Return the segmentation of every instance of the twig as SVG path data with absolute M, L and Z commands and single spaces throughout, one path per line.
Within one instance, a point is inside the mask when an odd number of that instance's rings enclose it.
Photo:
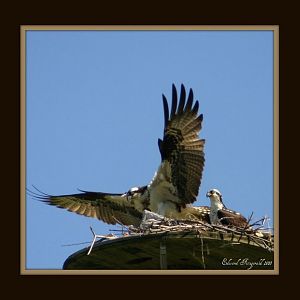
M 90 244 L 90 242 L 83 242 L 79 243 L 67 244 L 60 245 L 63 247 L 74 246 L 85 244 Z
M 90 225 L 90 230 L 91 230 L 94 237 L 89 250 L 87 254 L 88 255 L 90 255 L 92 249 L 97 238 L 101 238 L 100 241 L 102 241 L 108 239 L 113 239 L 117 238 L 113 235 L 114 236 L 100 235 L 95 234 L 95 233 Z

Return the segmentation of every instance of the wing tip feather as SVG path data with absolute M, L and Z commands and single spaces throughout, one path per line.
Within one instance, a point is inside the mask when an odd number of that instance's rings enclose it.
M 163 101 L 164 117 L 164 124 L 165 128 L 167 127 L 169 119 L 169 109 L 167 100 L 164 94 L 162 95 Z

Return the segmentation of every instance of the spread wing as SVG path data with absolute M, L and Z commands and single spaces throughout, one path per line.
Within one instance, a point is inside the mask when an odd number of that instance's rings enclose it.
M 222 210 L 218 210 L 218 217 L 222 225 L 233 226 L 240 228 L 248 227 L 249 225 L 248 220 L 243 216 L 241 214 L 231 210 L 225 209 L 220 209 Z
M 203 114 L 198 115 L 199 104 L 197 100 L 194 104 L 193 101 L 193 92 L 191 88 L 186 100 L 186 94 L 185 87 L 181 85 L 180 99 L 178 103 L 177 91 L 173 83 L 172 90 L 172 105 L 170 114 L 166 97 L 163 94 L 164 116 L 164 135 L 163 139 L 158 141 L 162 162 L 167 161 L 170 165 L 170 179 L 177 192 L 177 196 L 183 205 L 195 201 L 199 191 L 205 159 L 203 150 L 205 141 L 198 136 L 202 126 Z
M 142 213 L 135 209 L 127 199 L 126 194 L 113 194 L 98 192 L 92 192 L 82 191 L 82 193 L 55 196 L 46 194 L 41 192 L 39 193 L 28 191 L 33 197 L 53 206 L 66 209 L 71 212 L 90 217 L 96 218 L 106 223 L 111 224 L 120 223 L 124 225 L 139 225 L 142 219 Z

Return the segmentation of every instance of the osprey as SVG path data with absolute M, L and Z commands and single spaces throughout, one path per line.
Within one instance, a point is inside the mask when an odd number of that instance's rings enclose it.
M 209 219 L 211 224 L 220 224 L 229 226 L 233 226 L 241 228 L 247 228 L 249 227 L 247 219 L 244 217 L 239 213 L 232 210 L 227 209 L 223 202 L 222 195 L 219 190 L 215 189 L 211 189 L 213 190 L 208 191 L 206 195 L 210 200 L 211 204 L 210 209 Z
M 166 97 L 162 94 L 164 114 L 164 130 L 163 139 L 158 139 L 158 145 L 161 156 L 161 163 L 153 178 L 148 185 L 131 188 L 128 192 L 117 194 L 97 192 L 81 191 L 76 194 L 54 196 L 43 193 L 33 193 L 33 196 L 42 200 L 48 204 L 63 208 L 81 215 L 96 218 L 110 224 L 139 225 L 142 219 L 144 210 L 148 210 L 170 218 L 180 219 L 193 217 L 199 220 L 209 221 L 209 207 L 195 207 L 191 205 L 196 199 L 201 181 L 204 164 L 204 148 L 205 140 L 198 137 L 202 125 L 203 115 L 198 113 L 199 105 L 198 101 L 194 101 L 193 90 L 190 89 L 188 95 L 183 84 L 178 98 L 176 87 L 172 84 L 172 103 L 170 111 Z

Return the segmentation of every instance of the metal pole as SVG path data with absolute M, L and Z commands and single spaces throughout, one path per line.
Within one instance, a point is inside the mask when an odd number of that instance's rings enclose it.
M 164 237 L 163 237 L 160 242 L 160 269 L 167 269 L 167 257 L 166 252 L 167 254 L 166 247 L 166 242 Z

